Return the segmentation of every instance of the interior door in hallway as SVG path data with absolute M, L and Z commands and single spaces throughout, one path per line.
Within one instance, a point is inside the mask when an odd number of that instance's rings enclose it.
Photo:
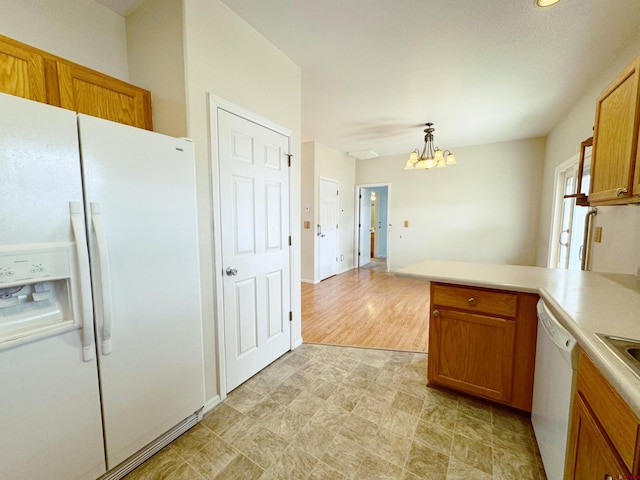
M 222 109 L 218 109 L 218 142 L 221 206 L 221 222 L 225 355 L 227 392 L 236 387 L 289 350 L 291 345 L 289 314 L 290 310 L 290 256 L 289 237 L 290 181 L 287 157 L 289 140 L 287 136 Z
M 338 264 L 338 227 L 339 223 L 338 214 L 338 197 L 339 191 L 337 182 L 333 180 L 321 178 L 319 192 L 319 225 L 317 233 L 318 237 L 318 259 L 319 281 L 337 274 Z
M 372 252 L 371 247 L 371 203 L 370 198 L 371 194 L 371 190 L 367 188 L 360 188 L 359 197 L 359 237 L 358 266 L 363 266 L 369 264 L 371 261 Z

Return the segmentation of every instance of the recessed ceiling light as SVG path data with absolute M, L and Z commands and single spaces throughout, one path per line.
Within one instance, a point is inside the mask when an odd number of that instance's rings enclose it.
M 553 5 L 559 2 L 559 0 L 536 0 L 536 2 L 535 2 L 538 7 L 548 7 Z

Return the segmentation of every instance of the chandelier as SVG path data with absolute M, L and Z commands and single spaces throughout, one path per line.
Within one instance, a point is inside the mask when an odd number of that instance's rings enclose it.
M 432 128 L 433 123 L 426 123 L 425 135 L 424 140 L 425 143 L 421 154 L 417 148 L 411 154 L 405 166 L 404 170 L 423 169 L 429 169 L 433 167 L 440 168 L 444 168 L 448 165 L 454 165 L 457 163 L 453 154 L 448 150 L 442 151 L 433 145 L 433 133 L 436 129 Z

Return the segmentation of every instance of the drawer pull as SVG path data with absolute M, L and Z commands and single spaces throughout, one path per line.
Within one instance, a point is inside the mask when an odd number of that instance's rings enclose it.
M 616 196 L 620 196 L 628 193 L 628 189 L 626 188 L 617 188 L 616 191 Z
M 440 313 L 437 309 L 433 311 L 433 316 L 436 317 L 440 317 Z
M 471 306 L 475 306 L 476 304 L 476 299 L 472 297 L 468 299 L 468 304 Z

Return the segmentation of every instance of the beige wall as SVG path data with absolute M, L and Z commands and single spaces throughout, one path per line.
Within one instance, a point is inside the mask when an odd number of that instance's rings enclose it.
M 640 29 L 619 52 L 612 52 L 612 61 L 608 68 L 596 75 L 591 85 L 557 125 L 552 130 L 548 136 L 545 159 L 539 232 L 537 264 L 541 266 L 547 266 L 552 214 L 555 170 L 557 166 L 578 153 L 580 142 L 592 135 L 596 101 L 601 91 L 617 74 L 624 66 L 640 53 Z M 598 207 L 598 213 L 594 224 L 603 228 L 602 243 L 593 243 L 591 266 L 594 271 L 635 274 L 640 261 L 640 207 L 634 206 Z
M 152 92 L 153 118 L 154 131 L 177 137 L 187 136 L 187 124 L 182 5 L 181 0 L 148 0 L 126 18 L 126 27 L 130 81 Z
M 220 392 L 217 359 L 220 337 L 217 330 L 216 271 L 222 271 L 221 266 L 215 266 L 215 245 L 220 241 L 216 199 L 217 185 L 212 182 L 209 112 L 209 93 L 294 132 L 292 152 L 294 156 L 291 177 L 294 189 L 291 201 L 295 208 L 292 225 L 300 224 L 300 175 L 301 77 L 300 68 L 285 56 L 219 0 L 150 0 L 126 20 L 132 61 L 132 75 L 142 83 L 150 86 L 159 97 L 159 104 L 153 121 L 167 133 L 178 134 L 184 130 L 195 143 L 200 245 L 202 299 L 205 345 L 205 391 L 208 402 L 214 402 Z M 292 300 L 294 339 L 301 339 L 300 301 L 300 233 L 295 227 L 292 232 L 294 249 L 292 282 L 294 286 Z M 161 29 L 169 31 L 170 37 L 163 39 Z
M 303 247 L 302 256 L 302 278 L 308 282 L 315 283 L 319 281 L 318 275 L 317 240 L 315 233 L 315 228 L 318 223 L 319 185 L 320 177 L 338 182 L 339 194 L 338 263 L 338 274 L 353 268 L 354 227 L 355 205 L 354 199 L 355 177 L 355 160 L 347 155 L 317 142 L 312 142 L 303 143 L 303 177 L 302 220 L 310 220 L 311 228 L 307 230 L 302 228 Z M 311 212 L 306 213 L 307 206 Z
M 300 224 L 301 246 L 301 278 L 303 282 L 314 283 L 316 268 L 317 264 L 315 255 L 316 229 L 317 220 L 316 211 L 316 198 L 317 183 L 315 179 L 315 142 L 311 141 L 302 144 L 301 149 L 301 159 L 302 163 L 301 174 L 301 220 Z M 304 229 L 304 221 L 309 221 L 310 229 Z
M 214 266 L 212 247 L 220 228 L 211 221 L 217 204 L 212 205 L 212 192 L 210 162 L 210 144 L 208 94 L 212 94 L 293 131 L 291 179 L 294 189 L 291 201 L 295 208 L 291 224 L 297 226 L 300 222 L 300 161 L 301 101 L 301 69 L 272 45 L 219 0 L 183 0 L 188 135 L 195 141 L 200 225 L 200 245 L 204 315 L 205 323 L 207 367 L 206 391 L 208 400 L 219 392 L 214 375 L 217 365 L 212 363 L 211 343 L 215 338 L 214 269 L 221 271 L 221 266 Z M 293 329 L 294 340 L 301 339 L 300 296 L 300 246 L 299 231 L 295 227 L 292 232 L 294 249 L 292 282 L 293 282 L 292 308 L 294 316 Z
M 541 177 L 544 158 L 545 138 L 453 148 L 459 165 L 426 171 L 407 171 L 403 169 L 409 154 L 356 162 L 356 184 L 390 183 L 390 229 L 388 254 L 391 270 L 426 259 L 468 261 L 525 265 L 534 265 L 536 258 L 536 238 L 539 214 Z M 409 221 L 409 228 L 404 227 L 404 221 Z
M 1 8 L 0 19 L 0 34 L 4 35 L 32 46 L 117 78 L 128 81 L 127 49 L 124 18 L 93 0 L 5 0 L 0 3 Z

